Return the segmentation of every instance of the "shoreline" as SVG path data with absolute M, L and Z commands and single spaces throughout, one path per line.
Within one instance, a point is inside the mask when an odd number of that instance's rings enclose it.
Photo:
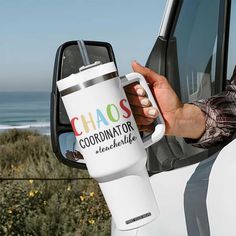
M 0 127 L 0 134 L 13 130 L 25 131 L 29 131 L 36 132 L 43 136 L 51 136 L 50 127 L 35 128 L 31 127 L 22 128 L 18 128 L 18 126 L 16 126 L 16 128 L 13 126 L 9 127 L 11 128 L 7 128 L 1 129 Z

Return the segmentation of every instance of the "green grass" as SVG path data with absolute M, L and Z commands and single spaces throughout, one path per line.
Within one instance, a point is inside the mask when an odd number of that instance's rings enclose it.
M 51 181 L 31 180 L 30 178 L 36 177 L 41 178 L 77 178 L 89 177 L 87 171 L 70 168 L 62 164 L 57 160 L 52 151 L 49 137 L 41 135 L 37 133 L 26 131 L 13 130 L 0 134 L 0 178 L 29 178 L 29 180 L 0 180 L 0 235 L 40 235 L 44 236 L 63 235 L 70 236 L 74 235 L 89 236 L 101 236 L 110 235 L 110 215 L 100 190 L 97 184 L 94 180 L 69 180 Z

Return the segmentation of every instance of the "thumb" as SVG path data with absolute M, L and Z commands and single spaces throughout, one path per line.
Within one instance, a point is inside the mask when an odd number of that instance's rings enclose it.
M 135 73 L 136 72 L 142 74 L 145 78 L 149 84 L 153 85 L 159 82 L 157 81 L 163 78 L 162 77 L 162 76 L 158 74 L 150 69 L 146 67 L 144 67 L 137 62 L 135 61 L 132 62 L 132 67 Z

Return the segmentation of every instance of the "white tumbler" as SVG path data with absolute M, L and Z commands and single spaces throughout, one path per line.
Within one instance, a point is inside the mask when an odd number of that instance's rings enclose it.
M 140 227 L 154 220 L 159 214 L 159 210 L 149 181 L 149 177 L 145 166 L 147 157 L 145 148 L 160 140 L 163 137 L 165 130 L 164 122 L 160 114 L 157 120 L 154 132 L 143 140 L 141 138 L 125 93 L 123 87 L 131 83 L 139 82 L 145 89 L 152 106 L 157 107 L 156 103 L 143 76 L 137 73 L 131 73 L 120 78 L 117 75 L 117 71 L 114 62 L 110 62 L 105 64 L 96 63 L 89 66 L 79 72 L 57 82 L 57 85 L 78 143 L 78 150 L 84 157 L 90 176 L 97 180 L 118 229 L 123 230 L 129 230 Z

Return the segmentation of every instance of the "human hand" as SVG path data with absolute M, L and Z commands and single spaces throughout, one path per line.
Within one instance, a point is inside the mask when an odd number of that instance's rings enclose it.
M 153 94 L 158 104 L 159 109 L 165 121 L 166 127 L 166 134 L 170 135 L 173 133 L 173 129 L 175 121 L 175 114 L 177 110 L 183 106 L 183 105 L 170 85 L 165 77 L 158 74 L 148 68 L 142 66 L 134 61 L 132 65 L 133 70 L 143 75 L 148 83 Z M 150 100 L 146 97 L 145 91 L 140 84 L 132 84 L 125 87 L 125 90 L 134 115 L 135 119 L 140 131 L 151 131 L 153 128 L 153 122 L 155 118 L 159 115 L 157 109 L 151 106 Z
M 188 104 L 183 104 L 180 100 L 175 92 L 172 88 L 168 81 L 165 77 L 158 74 L 148 68 L 142 66 L 134 61 L 132 65 L 133 70 L 143 75 L 148 83 L 153 94 L 157 102 L 160 111 L 163 117 L 165 122 L 166 128 L 165 134 L 168 135 L 179 136 L 193 138 L 198 138 L 202 134 L 205 129 L 205 121 L 204 116 L 199 108 L 194 105 Z M 140 131 L 152 131 L 153 127 L 153 122 L 158 115 L 159 115 L 157 109 L 151 106 L 150 100 L 146 97 L 145 91 L 140 84 L 132 84 L 125 87 L 126 94 L 128 99 L 137 124 Z

